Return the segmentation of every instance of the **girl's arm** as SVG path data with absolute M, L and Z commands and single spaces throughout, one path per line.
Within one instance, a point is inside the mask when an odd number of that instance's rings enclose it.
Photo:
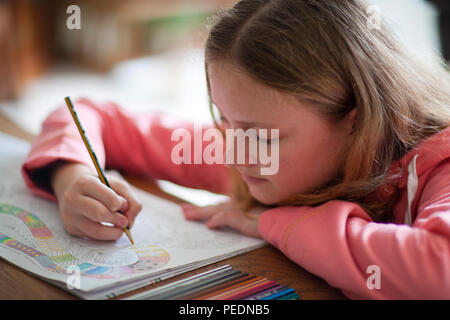
M 228 193 L 229 183 L 226 168 L 222 165 L 210 165 L 202 164 L 194 165 L 174 164 L 171 158 L 172 148 L 180 142 L 171 140 L 172 131 L 178 128 L 186 128 L 193 136 L 193 124 L 159 113 L 133 114 L 124 110 L 113 104 L 97 105 L 85 99 L 75 102 L 75 108 L 93 148 L 102 166 L 156 179 L 164 179 L 188 187 L 205 189 L 217 193 Z M 27 185 L 35 194 L 54 200 L 56 199 L 51 187 L 50 178 L 51 173 L 62 163 L 68 162 L 86 164 L 95 172 L 92 162 L 67 107 L 63 106 L 54 111 L 43 123 L 41 133 L 32 144 L 31 150 L 22 168 L 22 174 Z
M 401 299 L 413 298 L 418 299 L 450 299 L 450 161 L 446 161 L 434 170 L 430 175 L 420 199 L 417 218 L 412 226 L 392 224 L 374 223 L 370 218 L 358 205 L 341 201 L 332 201 L 318 207 L 280 207 L 263 213 L 260 218 L 259 231 L 263 237 L 281 250 L 288 257 L 309 271 L 323 278 L 332 286 L 342 289 L 343 293 L 350 298 Z M 380 277 L 380 289 L 377 290 L 375 278 L 378 269 Z

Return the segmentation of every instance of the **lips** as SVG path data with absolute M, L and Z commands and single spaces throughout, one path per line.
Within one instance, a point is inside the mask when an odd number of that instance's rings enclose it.
M 241 173 L 242 178 L 246 183 L 250 184 L 254 184 L 261 183 L 265 181 L 266 181 L 266 179 L 253 177 L 248 175 L 243 174 Z

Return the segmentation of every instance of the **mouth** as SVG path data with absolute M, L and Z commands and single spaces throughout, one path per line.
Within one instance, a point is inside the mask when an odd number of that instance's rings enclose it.
M 267 181 L 267 180 L 262 178 L 258 178 L 246 175 L 241 173 L 241 176 L 244 181 L 248 184 L 258 184 Z

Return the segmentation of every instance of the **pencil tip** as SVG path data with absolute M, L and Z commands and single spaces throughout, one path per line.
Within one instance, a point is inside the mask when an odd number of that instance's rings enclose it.
M 124 228 L 123 230 L 126 234 L 132 244 L 133 245 L 134 245 L 134 241 L 128 228 Z

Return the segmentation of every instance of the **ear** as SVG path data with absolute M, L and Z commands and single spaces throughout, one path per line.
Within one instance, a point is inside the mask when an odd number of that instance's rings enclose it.
M 348 131 L 350 136 L 351 135 L 354 133 L 355 125 L 357 114 L 357 109 L 356 108 L 352 109 L 348 115 L 347 114 L 346 120 L 348 127 L 349 131 Z

